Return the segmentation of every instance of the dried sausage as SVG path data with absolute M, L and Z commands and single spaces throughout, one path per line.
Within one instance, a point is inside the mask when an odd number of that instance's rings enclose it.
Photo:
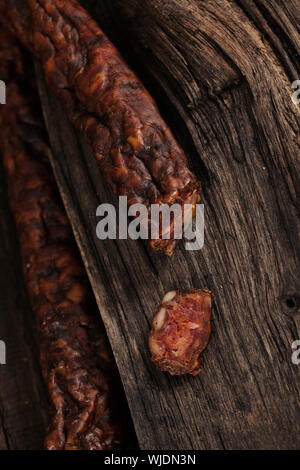
M 74 0 L 25 0 L 21 3 L 17 0 L 1 0 L 0 11 L 11 29 L 35 55 L 42 65 L 47 83 L 61 102 L 69 119 L 93 148 L 101 170 L 109 184 L 117 195 L 127 196 L 129 206 L 135 203 L 144 203 L 148 209 L 148 219 L 143 224 L 150 226 L 150 208 L 151 204 L 195 204 L 199 201 L 200 185 L 193 173 L 188 168 L 186 156 L 161 116 L 155 103 L 140 81 L 124 61 L 116 49 L 89 14 Z M 150 246 L 171 255 L 176 244 L 172 222 L 169 230 L 171 239 L 162 239 L 162 232 L 159 239 L 150 240 Z
M 3 28 L 0 32 L 0 79 L 5 82 L 7 91 L 6 104 L 0 106 L 0 147 L 7 176 L 10 203 L 19 235 L 20 248 L 25 281 L 33 309 L 36 316 L 40 345 L 40 359 L 43 375 L 48 389 L 53 414 L 45 441 L 45 449 L 117 449 L 122 445 L 123 439 L 121 414 L 117 405 L 122 393 L 113 357 L 87 279 L 82 262 L 76 248 L 66 214 L 60 200 L 48 159 L 49 149 L 35 90 L 30 85 L 35 83 L 30 71 L 33 67 L 29 57 L 25 59 L 18 46 Z

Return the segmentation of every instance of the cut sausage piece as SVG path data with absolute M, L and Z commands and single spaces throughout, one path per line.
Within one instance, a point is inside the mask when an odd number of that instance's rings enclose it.
M 194 205 L 199 202 L 200 184 L 188 167 L 187 159 L 183 150 L 162 118 L 155 103 L 138 78 L 124 61 L 116 49 L 90 15 L 74 0 L 63 1 L 59 0 L 1 0 L 0 5 L 0 16 L 28 49 L 32 51 L 41 64 L 47 83 L 62 104 L 69 119 L 94 150 L 101 171 L 117 196 L 127 196 L 129 207 L 138 202 L 147 206 L 147 216 L 142 225 L 151 229 L 151 204 L 164 204 L 171 206 L 175 203 L 182 207 L 177 216 L 178 225 L 183 219 L 184 204 Z M 163 239 L 162 226 L 158 237 L 149 241 L 151 247 L 171 255 L 177 242 L 174 232 L 174 221 L 171 220 L 167 231 L 169 239 Z
M 211 332 L 211 322 L 212 296 L 209 290 L 190 289 L 183 291 L 170 291 L 164 297 L 160 308 L 154 317 L 151 331 L 149 337 L 149 347 L 152 355 L 151 360 L 163 371 L 167 371 L 173 375 L 180 375 L 188 373 L 194 375 L 198 374 L 200 370 L 202 352 L 208 344 Z

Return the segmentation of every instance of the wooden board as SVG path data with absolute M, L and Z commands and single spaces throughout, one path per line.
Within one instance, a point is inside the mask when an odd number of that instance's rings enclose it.
M 96 238 L 96 207 L 103 202 L 116 201 L 103 180 L 92 152 L 69 125 L 59 105 L 47 89 L 39 72 L 39 86 L 44 112 L 53 150 L 52 165 L 115 355 L 133 418 L 140 446 L 144 449 L 203 449 L 300 448 L 299 391 L 299 367 L 291 363 L 291 343 L 300 336 L 298 320 L 300 300 L 297 256 L 299 224 L 296 202 L 296 185 L 299 150 L 299 108 L 291 102 L 291 80 L 295 79 L 298 39 L 289 2 L 162 0 L 129 1 L 105 0 L 101 2 L 85 2 L 111 36 L 156 98 L 164 115 L 189 155 L 191 164 L 204 186 L 202 201 L 205 205 L 205 246 L 200 252 L 187 252 L 181 244 L 172 258 L 150 251 L 142 241 L 101 241 Z M 172 288 L 207 287 L 214 293 L 213 335 L 205 355 L 201 374 L 196 377 L 171 377 L 156 370 L 149 358 L 147 338 L 151 321 L 164 293 Z
M 29 304 L 25 290 L 23 281 L 15 226 L 9 210 L 6 186 L 4 182 L 4 172 L 0 161 L 0 260 L 1 264 L 0 277 L 0 339 L 6 343 L 6 364 L 0 365 L 0 450 L 34 450 L 42 448 L 46 425 L 48 404 L 46 399 L 47 395 L 41 375 L 38 362 L 38 351 L 34 315 Z

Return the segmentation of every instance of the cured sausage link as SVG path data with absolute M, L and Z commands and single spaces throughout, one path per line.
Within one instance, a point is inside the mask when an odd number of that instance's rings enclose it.
M 101 170 L 115 194 L 127 196 L 129 206 L 135 203 L 144 203 L 149 209 L 151 204 L 194 204 L 199 201 L 200 184 L 188 167 L 186 156 L 159 113 L 155 103 L 140 81 L 124 61 L 116 49 L 89 14 L 74 0 L 2 0 L 0 4 L 6 21 L 10 28 L 34 54 L 42 65 L 47 83 L 61 102 L 69 119 L 93 148 Z M 171 255 L 177 241 L 172 239 L 173 229 L 171 222 L 170 232 L 171 240 L 158 239 L 149 241 L 152 248 L 161 250 Z M 150 226 L 150 210 L 146 223 Z
M 117 379 L 117 371 L 104 329 L 99 317 L 80 257 L 76 250 L 69 224 L 59 196 L 48 160 L 49 150 L 38 104 L 33 96 L 37 93 L 31 87 L 35 77 L 31 77 L 32 63 L 24 58 L 18 46 L 5 30 L 0 30 L 0 79 L 6 83 L 6 104 L 0 105 L 0 147 L 7 176 L 10 202 L 19 235 L 20 248 L 25 281 L 33 309 L 36 316 L 40 345 L 40 359 L 43 375 L 48 389 L 53 414 L 45 441 L 45 448 L 53 450 L 68 449 L 115 449 L 120 447 L 122 436 L 121 418 L 116 403 L 120 401 L 121 389 Z

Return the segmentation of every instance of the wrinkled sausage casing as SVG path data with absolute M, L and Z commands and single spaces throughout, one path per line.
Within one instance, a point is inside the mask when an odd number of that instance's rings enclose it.
M 144 203 L 150 211 L 150 204 L 196 204 L 199 200 L 200 184 L 188 167 L 186 156 L 159 113 L 156 105 L 140 81 L 124 61 L 116 49 L 92 18 L 76 1 L 47 0 L 1 0 L 0 10 L 11 29 L 34 54 L 42 65 L 47 83 L 61 102 L 68 117 L 94 150 L 102 172 L 109 184 L 117 195 L 127 196 L 129 206 L 135 203 Z M 172 254 L 177 241 L 172 238 L 174 232 L 172 222 L 169 231 L 171 240 L 159 238 L 150 241 L 150 247 Z M 150 226 L 150 212 L 144 224 Z
M 180 375 L 188 373 L 194 375 L 198 374 L 200 370 L 202 353 L 208 344 L 211 332 L 211 321 L 212 299 L 211 292 L 206 289 L 201 290 L 197 289 L 191 289 L 184 291 L 170 291 L 164 296 L 161 306 L 153 319 L 152 328 L 149 337 L 149 347 L 152 355 L 151 360 L 163 371 L 167 371 L 173 375 Z
M 6 104 L 0 106 L 0 147 L 7 176 L 10 202 L 19 235 L 20 247 L 25 280 L 33 309 L 36 314 L 40 345 L 40 357 L 42 370 L 49 393 L 53 414 L 45 442 L 46 449 L 113 449 L 121 447 L 122 427 L 117 403 L 122 394 L 116 368 L 97 309 L 92 297 L 82 263 L 73 241 L 71 230 L 58 193 L 48 160 L 49 151 L 40 113 L 31 85 L 35 81 L 31 75 L 32 63 L 24 58 L 18 46 L 5 30 L 0 30 L 0 79 L 5 82 L 7 91 Z

